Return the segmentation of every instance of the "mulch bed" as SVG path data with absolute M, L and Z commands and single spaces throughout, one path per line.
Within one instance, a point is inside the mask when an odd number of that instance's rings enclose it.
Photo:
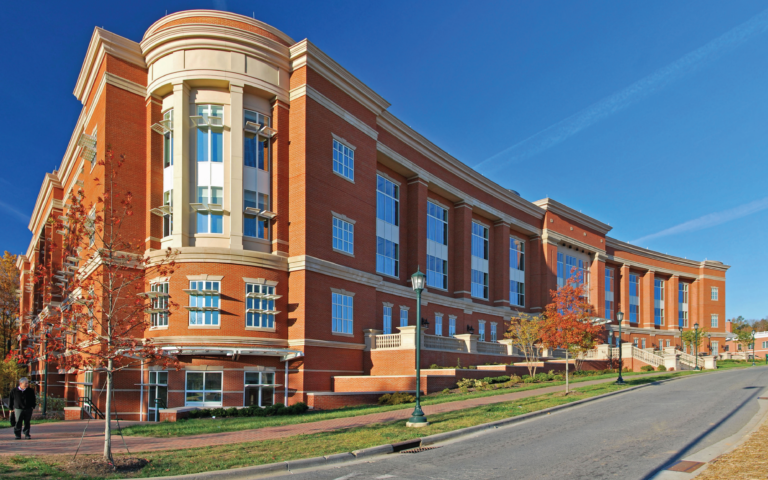
M 768 418 L 757 430 L 752 433 L 744 443 L 729 453 L 720 456 L 711 462 L 708 468 L 695 478 L 699 480 L 716 480 L 727 479 L 739 480 L 768 479 Z
M 106 462 L 101 458 L 85 457 L 79 457 L 72 461 L 62 461 L 56 466 L 61 470 L 73 475 L 81 475 L 97 477 L 104 477 L 115 473 L 128 474 L 136 473 L 140 471 L 149 463 L 146 459 L 133 457 L 115 457 L 115 461 L 114 465 Z

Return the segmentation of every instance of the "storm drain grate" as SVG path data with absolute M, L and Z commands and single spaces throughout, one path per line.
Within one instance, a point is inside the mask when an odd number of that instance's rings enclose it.
M 428 446 L 424 447 L 420 447 L 401 451 L 398 453 L 407 453 L 411 454 L 415 453 L 419 453 L 430 450 L 436 449 L 442 447 L 436 446 Z

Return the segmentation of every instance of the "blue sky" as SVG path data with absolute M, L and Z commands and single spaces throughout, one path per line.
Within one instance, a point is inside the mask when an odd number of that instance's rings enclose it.
M 81 107 L 72 92 L 94 25 L 138 41 L 150 24 L 166 13 L 195 8 L 215 8 L 257 17 L 298 40 L 308 38 L 393 104 L 390 111 L 448 152 L 531 201 L 550 196 L 613 226 L 612 236 L 648 248 L 688 258 L 720 260 L 728 264 L 727 315 L 759 319 L 768 315 L 768 302 L 761 273 L 768 263 L 765 238 L 768 233 L 768 164 L 765 160 L 768 143 L 768 1 L 661 1 L 639 2 L 594 1 L 418 2 L 411 1 L 359 2 L 154 1 L 122 2 L 8 2 L 4 7 L 5 18 L 16 19 L 0 30 L 0 50 L 6 69 L 0 79 L 6 114 L 3 174 L 0 178 L 0 250 L 24 253 L 31 238 L 26 226 L 44 175 L 59 165 Z

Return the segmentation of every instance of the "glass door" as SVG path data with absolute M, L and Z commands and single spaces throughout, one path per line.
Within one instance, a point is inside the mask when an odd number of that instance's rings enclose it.
M 84 375 L 84 393 L 83 397 L 89 400 L 90 402 L 84 402 L 83 405 L 84 410 L 90 414 L 91 410 L 90 403 L 92 402 L 93 392 L 93 384 L 92 386 L 93 378 L 93 371 L 86 371 Z
M 271 372 L 245 372 L 245 391 L 244 406 L 254 406 L 266 407 L 274 404 L 275 382 L 275 373 Z
M 149 374 L 149 395 L 148 420 L 153 421 L 159 421 L 159 410 L 167 408 L 167 395 L 168 371 L 151 371 Z

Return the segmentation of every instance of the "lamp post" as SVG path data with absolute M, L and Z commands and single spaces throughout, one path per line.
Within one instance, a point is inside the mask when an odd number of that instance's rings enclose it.
M 754 328 L 751 333 L 752 343 L 752 347 L 753 353 L 752 358 L 753 356 L 752 366 L 755 366 L 755 333 Z
M 699 335 L 698 331 L 699 327 L 699 323 L 695 323 L 694 326 L 694 341 L 695 355 L 694 353 L 695 361 L 695 366 L 694 370 L 698 371 L 700 369 L 698 365 L 698 351 Z
M 614 384 L 621 385 L 625 384 L 622 375 L 623 366 L 622 355 L 622 335 L 621 331 L 623 318 L 623 312 L 619 311 L 616 316 L 618 323 L 619 329 L 618 334 L 619 356 L 619 372 L 617 380 Z
M 682 323 L 679 327 L 680 335 L 680 351 L 684 351 L 683 338 L 683 328 Z
M 707 335 L 709 346 L 709 350 L 711 356 L 712 354 L 711 335 L 711 333 L 708 333 Z
M 407 427 L 424 427 L 429 425 L 428 421 L 421 408 L 420 403 L 420 373 L 421 325 L 417 319 L 416 338 L 416 405 L 411 417 L 406 424 Z M 420 272 L 420 268 L 417 266 L 417 272 L 412 275 L 412 286 L 417 295 L 417 303 L 416 318 L 421 320 L 421 295 L 425 285 L 425 275 Z

